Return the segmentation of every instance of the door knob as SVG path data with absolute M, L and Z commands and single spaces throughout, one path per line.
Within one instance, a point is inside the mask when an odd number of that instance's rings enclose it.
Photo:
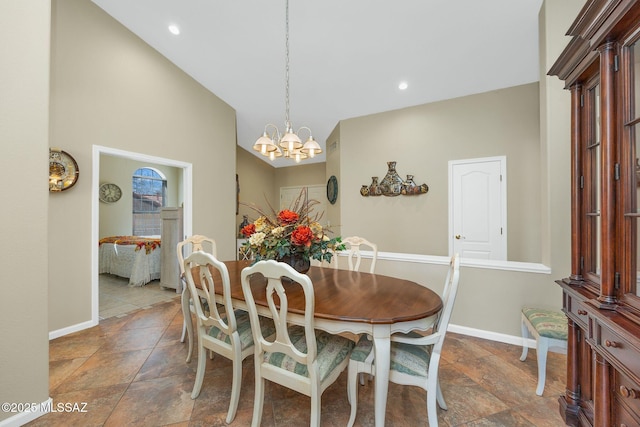
M 461 239 L 461 235 L 459 234 L 458 234 L 454 237 L 457 239 Z

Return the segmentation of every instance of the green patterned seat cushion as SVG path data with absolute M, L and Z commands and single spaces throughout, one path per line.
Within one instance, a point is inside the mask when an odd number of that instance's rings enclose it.
M 249 315 L 248 312 L 241 310 L 235 310 L 236 322 L 242 350 L 246 349 L 254 344 Z M 272 320 L 260 316 L 260 320 L 262 332 L 265 337 L 273 335 L 275 332 L 275 327 Z M 229 335 L 221 331 L 218 327 L 213 326 L 208 330 L 208 335 L 220 341 L 231 344 Z
M 406 343 L 391 342 L 390 357 L 390 369 L 413 376 L 427 377 L 430 358 L 430 350 L 431 346 L 406 344 Z M 351 359 L 363 363 L 373 348 L 373 342 L 363 335 L 351 353 Z M 410 333 L 406 336 L 413 337 L 418 337 L 419 335 L 414 333 Z
M 364 362 L 373 349 L 373 344 L 371 340 L 369 340 L 366 334 L 362 334 L 358 342 L 353 349 L 350 356 L 350 359 L 359 362 Z
M 540 336 L 560 340 L 567 340 L 568 330 L 567 319 L 564 313 L 552 310 L 523 307 L 522 312 L 532 325 Z
M 353 341 L 343 337 L 316 330 L 315 332 L 317 345 L 317 360 L 319 368 L 320 381 L 322 381 L 339 365 L 348 357 L 354 346 Z M 298 363 L 293 359 L 283 353 L 278 352 L 270 353 L 265 351 L 262 361 L 306 377 L 309 376 L 307 365 Z M 295 348 L 301 352 L 306 353 L 307 347 L 304 332 L 304 328 L 299 326 L 290 326 L 289 331 L 290 339 Z

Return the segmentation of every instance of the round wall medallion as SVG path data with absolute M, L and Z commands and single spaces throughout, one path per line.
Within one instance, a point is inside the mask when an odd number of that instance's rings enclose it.
M 107 203 L 113 203 L 118 201 L 122 197 L 122 192 L 119 186 L 115 184 L 111 183 L 105 183 L 100 186 L 99 191 L 99 197 L 100 201 Z
M 78 165 L 74 158 L 69 154 L 62 150 L 54 148 L 50 148 L 49 155 L 49 192 L 58 192 L 66 190 L 70 188 L 76 183 L 79 176 L 79 170 Z
M 329 179 L 327 183 L 327 197 L 328 201 L 332 204 L 335 204 L 336 201 L 338 196 L 338 182 L 336 177 L 332 175 Z

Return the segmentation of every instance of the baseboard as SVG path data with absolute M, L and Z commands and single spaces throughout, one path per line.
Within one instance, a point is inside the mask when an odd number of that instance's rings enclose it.
M 523 346 L 523 338 L 520 336 L 515 336 L 504 334 L 457 325 L 449 324 L 447 331 L 463 335 L 475 337 L 492 341 L 500 342 L 519 346 Z M 529 348 L 536 348 L 536 341 L 533 339 L 527 339 L 524 341 Z
M 22 426 L 32 421 L 49 412 L 53 402 L 52 398 L 50 398 L 38 405 L 35 405 L 35 410 L 27 412 L 21 412 L 7 419 L 0 421 L 0 427 L 17 427 Z M 47 410 L 43 410 L 44 407 Z
M 60 329 L 49 332 L 49 340 L 51 340 L 68 334 L 86 329 L 98 325 L 98 321 L 93 321 L 91 320 Z

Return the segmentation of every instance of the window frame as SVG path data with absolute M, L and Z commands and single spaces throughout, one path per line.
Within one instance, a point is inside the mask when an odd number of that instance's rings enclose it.
M 166 207 L 167 199 L 167 180 L 165 175 L 160 171 L 152 167 L 140 167 L 133 172 L 132 177 L 132 235 L 137 236 L 161 235 L 161 212 L 163 207 Z M 141 186 L 135 182 L 141 180 L 156 182 L 160 182 L 160 196 L 157 192 L 153 194 L 142 194 L 135 191 Z M 158 209 L 152 210 L 143 210 L 139 208 L 144 196 L 150 196 L 160 198 L 160 205 Z M 145 214 L 149 214 L 153 216 L 153 220 L 141 218 Z M 140 173 L 142 170 L 151 172 L 149 176 Z M 144 228 L 140 225 L 148 225 Z M 149 202 L 154 202 L 150 198 Z

